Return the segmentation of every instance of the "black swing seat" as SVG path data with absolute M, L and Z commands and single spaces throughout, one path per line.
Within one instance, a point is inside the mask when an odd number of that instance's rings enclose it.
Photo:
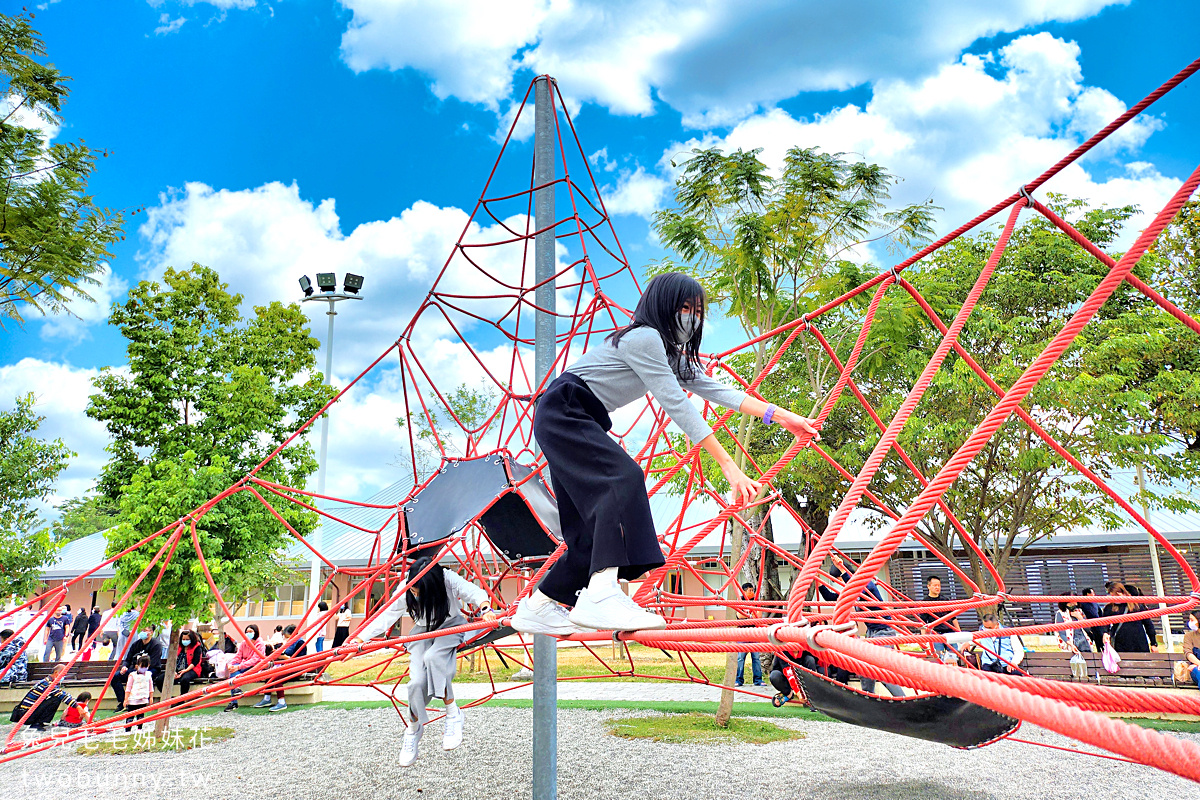
M 463 652 L 490 644 L 496 641 L 516 633 L 515 629 L 509 626 L 501 625 L 495 629 L 488 631 L 482 635 L 478 635 L 474 639 L 469 638 L 456 648 L 457 652 Z
M 858 691 L 803 667 L 795 667 L 795 674 L 811 707 L 838 720 L 865 727 L 939 743 L 962 749 L 981 747 L 1008 736 L 1018 728 L 1020 721 L 967 701 L 949 696 L 931 695 L 897 698 L 882 697 Z

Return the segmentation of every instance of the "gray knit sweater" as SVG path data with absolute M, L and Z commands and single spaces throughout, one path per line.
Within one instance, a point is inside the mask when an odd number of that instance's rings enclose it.
M 698 372 L 692 381 L 682 381 L 671 368 L 661 336 L 654 328 L 640 327 L 627 332 L 616 347 L 605 341 L 582 356 L 565 370 L 586 381 L 589 388 L 610 412 L 643 397 L 648 391 L 684 433 L 695 443 L 709 436 L 713 432 L 701 414 L 689 400 L 685 390 L 728 409 L 738 410 L 747 393 Z

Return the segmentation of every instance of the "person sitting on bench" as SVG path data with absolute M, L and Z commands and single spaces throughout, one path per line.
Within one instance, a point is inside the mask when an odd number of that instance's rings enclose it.
M 1195 611 L 1191 611 L 1187 614 L 1186 623 L 1186 630 L 1184 634 L 1182 653 L 1191 666 L 1189 675 L 1200 689 L 1200 615 Z
M 979 659 L 980 669 L 1002 674 L 1019 675 L 1025 674 L 1018 668 L 1024 659 L 1025 651 L 1019 636 L 1015 635 L 1006 636 L 1005 635 L 985 637 L 979 640 Z M 996 614 L 988 613 L 983 616 L 983 629 L 990 631 L 998 630 L 1000 626 Z

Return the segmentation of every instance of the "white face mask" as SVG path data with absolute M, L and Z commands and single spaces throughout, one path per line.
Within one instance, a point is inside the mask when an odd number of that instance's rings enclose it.
M 1189 619 L 1188 626 L 1190 630 L 1195 631 L 1200 630 L 1200 623 L 1193 619 Z
M 686 312 L 680 311 L 677 315 L 675 337 L 677 344 L 683 345 L 690 341 L 692 337 L 698 328 L 700 323 L 699 315 L 693 312 Z

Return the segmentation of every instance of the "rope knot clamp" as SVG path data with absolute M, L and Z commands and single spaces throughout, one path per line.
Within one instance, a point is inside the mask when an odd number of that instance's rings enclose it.
M 846 622 L 846 623 L 811 626 L 805 630 L 806 642 L 810 651 L 815 652 L 822 652 L 828 649 L 816 643 L 815 638 L 816 634 L 824 630 L 828 630 L 836 632 L 849 634 L 857 631 L 857 623 L 853 622 Z
M 1033 207 L 1034 201 L 1025 185 L 1021 185 L 1018 190 L 1018 195 L 1026 201 L 1026 207 Z
M 1200 591 L 1192 591 L 1189 596 L 1195 599 L 1200 600 Z

